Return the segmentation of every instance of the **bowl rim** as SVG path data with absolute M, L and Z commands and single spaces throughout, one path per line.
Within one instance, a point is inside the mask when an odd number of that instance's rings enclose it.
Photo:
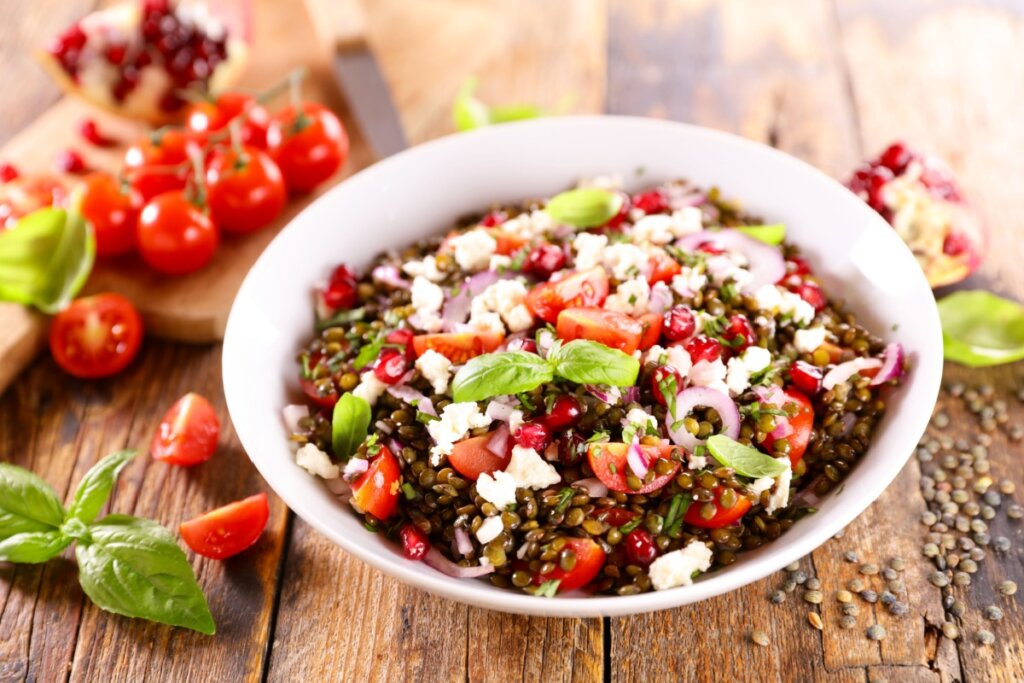
M 486 598 L 466 593 L 465 580 L 454 580 L 438 572 L 415 572 L 410 562 L 400 555 L 377 554 L 364 549 L 364 544 L 341 533 L 311 513 L 303 497 L 294 491 L 281 491 L 269 477 L 260 454 L 264 446 L 236 427 L 236 432 L 245 452 L 270 487 L 296 515 L 351 555 L 402 582 L 458 602 L 511 613 L 566 617 L 623 616 L 677 607 L 727 593 L 761 579 L 812 552 L 863 513 L 880 496 L 902 470 L 927 425 L 940 388 L 943 364 L 942 354 L 931 354 L 932 363 L 913 367 L 930 402 L 915 409 L 904 404 L 905 418 L 900 430 L 903 453 L 892 453 L 890 469 L 869 481 L 863 500 L 832 512 L 825 522 L 810 526 L 786 546 L 757 558 L 738 570 L 707 574 L 715 582 L 700 580 L 682 590 L 656 591 L 630 596 L 561 596 L 548 600 L 486 585 Z M 451 145 L 465 145 L 474 140 L 520 135 L 523 130 L 584 126 L 635 126 L 709 137 L 716 144 L 748 148 L 771 157 L 774 163 L 799 167 L 800 171 L 853 196 L 842 184 L 810 164 L 770 146 L 723 131 L 680 122 L 642 117 L 606 115 L 583 115 L 533 119 L 447 135 L 412 147 L 364 168 L 331 188 L 290 220 L 259 256 L 237 292 L 228 317 L 222 352 L 222 380 L 228 411 L 233 421 L 247 397 L 231 383 L 235 373 L 228 350 L 243 339 L 238 324 L 238 302 L 253 284 L 259 264 L 270 257 L 276 242 L 314 206 L 332 201 L 329 197 L 355 178 L 366 183 L 431 151 Z M 931 305 L 924 314 L 936 348 L 943 347 L 937 308 Z M 863 204 L 866 219 L 891 229 L 882 217 Z M 924 291 L 931 291 L 920 268 L 910 275 Z M 897 240 L 911 259 L 909 249 Z

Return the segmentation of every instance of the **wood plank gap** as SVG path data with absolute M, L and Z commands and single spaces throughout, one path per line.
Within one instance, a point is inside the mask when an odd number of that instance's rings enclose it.
M 294 513 L 289 509 L 287 513 L 287 518 L 283 534 L 282 545 L 282 551 L 278 560 L 277 572 L 275 582 L 274 596 L 268 621 L 268 630 L 266 646 L 262 662 L 262 668 L 259 679 L 265 683 L 268 679 L 278 613 L 280 606 L 281 597 L 285 572 L 285 565 L 289 551 L 295 517 Z
M 602 635 L 603 647 L 603 679 L 604 683 L 611 683 L 612 678 L 611 673 L 612 668 L 611 663 L 612 654 L 611 649 L 611 618 L 607 616 L 602 617 L 603 625 Z
M 838 6 L 839 0 L 831 0 L 829 4 L 833 29 L 836 35 L 833 44 L 841 80 L 846 96 L 846 103 L 849 113 L 854 135 L 857 141 L 857 154 L 862 156 L 866 147 L 857 96 L 850 65 L 844 46 L 844 40 L 843 29 Z

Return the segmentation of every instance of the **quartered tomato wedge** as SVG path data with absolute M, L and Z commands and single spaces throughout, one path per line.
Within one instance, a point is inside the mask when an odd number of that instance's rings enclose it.
M 551 324 L 556 323 L 559 313 L 567 308 L 578 307 L 599 307 L 607 297 L 609 289 L 609 282 L 606 272 L 599 266 L 588 270 L 573 273 L 559 280 L 542 283 L 532 289 L 528 294 L 525 301 L 528 308 L 538 317 Z
M 682 267 L 677 261 L 664 251 L 659 251 L 652 255 L 649 260 L 650 266 L 650 274 L 648 278 L 649 285 L 653 285 L 658 282 L 670 282 L 674 276 L 681 272 Z
M 385 520 L 393 514 L 397 505 L 400 491 L 399 481 L 401 474 L 398 464 L 394 456 L 387 447 L 381 446 L 379 453 L 370 459 L 368 469 L 352 483 L 353 496 L 352 501 L 361 511 L 368 513 L 380 520 Z
M 510 255 L 516 252 L 526 244 L 527 240 L 521 237 L 499 229 L 487 231 L 496 241 L 495 253 L 501 255 Z
M 719 500 L 723 491 L 722 487 L 714 487 L 716 513 L 709 519 L 704 519 L 699 513 L 704 504 L 697 502 L 693 502 L 688 509 L 684 519 L 687 524 L 705 528 L 717 528 L 731 525 L 742 517 L 752 506 L 751 502 L 744 496 L 738 496 L 737 501 L 732 508 L 726 509 L 720 506 Z
M 107 293 L 78 299 L 54 318 L 50 330 L 49 342 L 52 355 L 60 367 L 75 377 L 90 379 L 112 375 L 124 369 L 138 353 L 142 340 L 142 321 L 135 307 L 122 295 Z
M 647 350 L 657 344 L 660 338 L 664 320 L 662 315 L 654 313 L 648 313 L 640 316 L 639 321 L 642 327 L 642 331 L 638 349 L 642 350 Z
M 572 570 L 567 571 L 558 566 L 551 572 L 545 575 L 537 574 L 534 578 L 534 583 L 538 585 L 551 580 L 559 580 L 557 592 L 566 592 L 583 587 L 592 582 L 605 564 L 606 554 L 596 542 L 590 539 L 576 538 L 568 538 L 566 542 L 566 547 L 572 549 L 576 556 L 576 562 Z
M 627 463 L 627 452 L 630 445 L 623 443 L 596 443 L 591 445 L 588 454 L 588 461 L 597 478 L 610 489 L 617 492 L 636 494 L 644 494 L 659 490 L 671 481 L 680 468 L 680 462 L 670 459 L 674 448 L 668 445 L 648 446 L 639 446 L 648 463 L 652 463 L 659 458 L 669 460 L 674 467 L 667 474 L 655 477 L 651 482 L 635 490 L 629 488 L 626 479 L 629 469 Z
M 813 431 L 814 415 L 812 404 L 805 394 L 791 387 L 784 391 L 785 403 L 782 409 L 789 412 L 792 404 L 796 404 L 797 408 L 796 414 L 786 418 L 776 417 L 777 427 L 766 438 L 762 445 L 767 452 L 771 453 L 776 440 L 785 437 L 790 444 L 789 459 L 794 465 L 801 460 L 807 449 Z
M 154 459 L 180 466 L 192 466 L 208 460 L 215 452 L 219 436 L 220 423 L 216 412 L 207 399 L 197 393 L 188 393 L 177 401 L 165 415 L 152 442 L 151 453 Z
M 182 538 L 189 547 L 198 554 L 214 559 L 224 559 L 237 554 L 255 544 L 265 528 L 269 517 L 269 508 L 266 493 L 261 493 L 213 510 L 180 525 L 179 532 Z
M 616 348 L 630 355 L 639 347 L 645 327 L 637 320 L 625 314 L 594 307 L 581 308 L 568 308 L 560 312 L 557 318 L 556 332 L 558 337 L 565 341 L 584 339 L 595 341 L 611 348 Z
M 420 335 L 413 337 L 413 347 L 417 356 L 423 355 L 427 350 L 432 350 L 443 355 L 456 364 L 462 364 L 476 356 L 494 351 L 504 342 L 504 335 L 491 332 L 463 332 L 461 333 L 441 333 Z
M 491 474 L 496 471 L 503 470 L 509 463 L 511 456 L 510 451 L 502 457 L 487 448 L 488 441 L 493 437 L 493 432 L 479 437 L 472 437 L 455 443 L 451 454 L 448 455 L 448 461 L 451 466 L 468 479 L 476 481 L 481 474 L 486 473 Z

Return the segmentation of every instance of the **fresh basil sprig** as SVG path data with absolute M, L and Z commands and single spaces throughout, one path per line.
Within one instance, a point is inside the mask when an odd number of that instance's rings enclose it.
M 335 405 L 332 416 L 332 444 L 335 456 L 341 458 L 348 458 L 356 451 L 361 443 L 366 439 L 371 418 L 371 410 L 368 402 L 364 399 L 351 393 L 344 393 Z
M 93 521 L 109 497 L 118 473 L 136 455 L 136 451 L 121 451 L 105 457 L 87 472 L 76 493 L 70 509 L 66 511 L 52 488 L 38 476 L 14 465 L 0 462 L 0 560 L 18 563 L 42 563 L 54 557 L 75 541 L 80 583 L 84 591 L 98 607 L 115 613 L 188 628 L 211 635 L 215 632 L 215 625 L 207 603 L 184 553 L 167 530 L 150 520 L 115 514 Z
M 452 108 L 452 115 L 455 126 L 458 131 L 466 131 L 495 124 L 535 118 L 545 116 L 546 112 L 536 105 L 528 104 L 516 104 L 490 107 L 474 96 L 474 92 L 478 84 L 478 79 L 471 77 L 464 82 L 457 95 Z
M 558 377 L 581 384 L 604 384 L 612 386 L 629 386 L 635 383 L 639 372 L 639 362 L 630 355 L 591 340 L 575 340 L 551 350 L 546 359 L 534 354 L 522 351 L 512 351 L 480 355 L 469 360 L 458 372 L 452 382 L 453 397 L 456 402 L 477 401 L 495 396 L 515 394 L 531 390 Z
M 575 189 L 560 193 L 549 200 L 544 209 L 555 221 L 580 228 L 589 228 L 603 225 L 616 215 L 622 207 L 623 199 L 621 194 L 603 188 L 589 187 Z
M 783 241 L 785 237 L 786 231 L 784 224 L 770 224 L 768 225 L 757 225 L 737 226 L 737 229 L 745 234 L 769 245 L 780 245 Z
M 938 306 L 944 341 L 944 355 L 946 359 L 972 367 L 983 367 L 1013 362 L 1024 358 L 1024 307 L 1015 302 L 981 290 L 955 292 L 939 301 Z
M 726 435 L 719 434 L 709 437 L 706 443 L 707 449 L 716 460 L 724 466 L 733 469 L 739 475 L 752 478 L 776 477 L 788 469 L 789 465 L 757 450 L 739 443 Z

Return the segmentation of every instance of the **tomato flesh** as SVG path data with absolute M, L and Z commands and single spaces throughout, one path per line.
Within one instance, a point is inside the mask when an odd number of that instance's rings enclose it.
M 476 481 L 481 474 L 485 473 L 492 474 L 496 471 L 504 470 L 511 458 L 511 452 L 506 452 L 505 456 L 499 456 L 486 447 L 489 440 L 493 437 L 494 433 L 492 432 L 481 436 L 464 439 L 454 444 L 452 453 L 448 455 L 448 461 L 450 465 L 469 480 Z
M 650 268 L 651 272 L 648 278 L 648 281 L 651 286 L 659 282 L 670 282 L 677 274 L 681 273 L 682 267 L 677 261 L 665 252 L 661 251 L 651 256 L 649 260 Z
M 143 333 L 142 321 L 135 307 L 122 295 L 107 293 L 78 299 L 54 318 L 50 327 L 49 342 L 52 355 L 60 367 L 73 376 L 86 379 L 105 377 L 121 371 L 135 358 L 141 345 Z
M 504 334 L 488 332 L 465 332 L 461 333 L 438 333 L 413 336 L 413 347 L 418 358 L 428 350 L 432 350 L 443 355 L 456 364 L 462 364 L 476 356 L 495 351 L 504 341 Z
M 599 266 L 589 270 L 576 272 L 556 281 L 549 281 L 538 285 L 528 292 L 525 302 L 534 315 L 551 324 L 555 324 L 560 313 L 567 308 L 580 307 L 599 307 L 604 303 L 609 291 L 609 279 L 604 269 Z
M 556 333 L 559 338 L 565 341 L 584 339 L 595 341 L 628 354 L 632 354 L 639 347 L 644 330 L 643 325 L 635 319 L 625 314 L 592 307 L 586 308 L 568 308 L 560 312 L 557 319 Z
M 606 558 L 606 554 L 597 543 L 590 539 L 576 538 L 567 538 L 566 547 L 572 549 L 576 556 L 576 563 L 572 569 L 567 571 L 558 566 L 551 572 L 545 575 L 537 574 L 534 578 L 534 583 L 538 585 L 551 580 L 558 580 L 559 584 L 557 589 L 559 593 L 581 588 L 592 582 L 604 565 Z
M 112 256 L 126 253 L 134 249 L 137 222 L 142 206 L 142 197 L 132 187 L 124 191 L 113 176 L 103 173 L 94 173 L 84 178 L 82 182 L 83 189 L 80 207 L 81 214 L 92 227 L 96 240 L 96 251 L 99 256 Z
M 180 525 L 179 532 L 186 544 L 196 553 L 214 559 L 224 559 L 239 553 L 255 544 L 264 530 L 269 518 L 269 508 L 267 494 L 261 493 L 213 510 Z
M 628 443 L 596 443 L 591 445 L 588 451 L 588 461 L 597 478 L 611 490 L 618 492 L 636 494 L 644 494 L 659 490 L 671 481 L 680 468 L 680 462 L 671 459 L 673 447 L 668 445 L 659 445 L 655 446 L 641 445 L 640 449 L 653 468 L 653 462 L 658 459 L 668 460 L 672 465 L 672 469 L 667 473 L 656 477 L 649 483 L 642 486 L 638 489 L 630 489 L 626 480 L 628 469 L 627 459 Z
M 785 436 L 790 445 L 790 449 L 788 455 L 793 466 L 800 461 L 806 452 L 813 431 L 814 415 L 813 406 L 807 396 L 794 388 L 790 387 L 784 391 L 785 403 L 781 408 L 788 411 L 788 404 L 796 404 L 798 410 L 794 415 L 786 417 L 776 417 L 777 424 L 783 423 Z M 763 448 L 770 454 L 773 450 L 773 445 L 777 438 L 769 434 L 762 444 Z
M 225 231 L 235 233 L 246 233 L 255 231 L 267 225 L 280 215 L 286 203 L 287 193 L 283 177 L 279 168 L 266 153 L 256 147 L 245 146 L 240 153 L 231 147 L 215 154 L 207 167 L 208 200 L 211 216 L 218 227 Z
M 642 332 L 638 348 L 645 351 L 657 344 L 660 339 L 661 334 L 664 323 L 664 316 L 654 313 L 648 313 L 640 316 L 639 321 L 642 327 Z
M 159 426 L 151 446 L 151 454 L 154 459 L 180 466 L 192 466 L 206 461 L 215 453 L 219 437 L 220 423 L 215 410 L 206 398 L 196 393 L 188 393 L 177 401 L 167 412 Z
M 730 525 L 739 520 L 752 506 L 750 500 L 741 495 L 737 497 L 737 501 L 732 508 L 726 509 L 720 506 L 719 501 L 724 488 L 719 486 L 712 489 L 715 496 L 714 504 L 716 508 L 715 514 L 709 519 L 705 519 L 700 515 L 700 511 L 704 504 L 696 501 L 690 504 L 684 519 L 687 524 L 704 528 L 717 528 Z
M 397 507 L 400 489 L 399 481 L 401 473 L 396 459 L 387 447 L 381 446 L 378 454 L 369 460 L 368 470 L 352 482 L 353 496 L 352 500 L 359 510 L 370 514 L 380 520 L 384 520 L 390 517 Z

